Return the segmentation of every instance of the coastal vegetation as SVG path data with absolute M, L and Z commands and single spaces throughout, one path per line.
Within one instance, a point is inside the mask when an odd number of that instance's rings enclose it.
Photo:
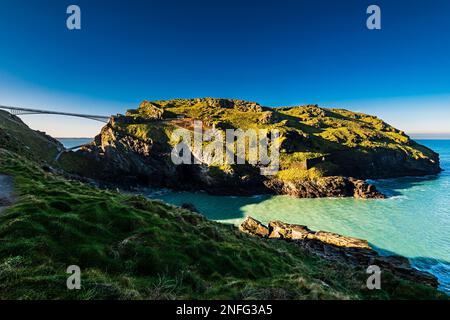
M 126 182 L 138 180 L 142 183 L 171 183 L 175 186 L 202 187 L 194 172 L 185 167 L 181 172 L 163 160 L 170 147 L 168 140 L 175 125 L 171 120 L 140 123 L 144 114 L 124 117 L 128 123 L 111 121 L 103 130 L 91 147 L 79 152 L 64 153 L 59 161 L 54 160 L 62 147 L 55 139 L 31 130 L 16 117 L 0 111 L 0 173 L 13 179 L 14 187 L 13 203 L 0 214 L 0 299 L 438 299 L 447 297 L 433 287 L 403 278 L 386 270 L 381 290 L 370 290 L 365 286 L 367 275 L 364 268 L 336 260 L 323 258 L 291 243 L 254 237 L 241 232 L 235 227 L 210 221 L 198 213 L 128 193 L 122 193 L 110 188 L 100 188 L 97 173 L 104 173 Z M 318 189 L 311 180 L 320 177 L 324 192 L 338 195 L 347 191 L 377 193 L 363 182 L 345 177 L 328 177 L 326 170 L 341 170 L 339 164 L 308 176 L 297 176 L 296 166 L 305 160 L 326 157 L 336 145 L 330 140 L 325 141 L 315 124 L 283 118 L 286 141 L 281 174 L 289 170 L 295 175 L 283 177 L 292 189 L 303 180 L 309 181 L 309 191 Z M 230 101 L 218 100 L 225 110 L 213 110 L 213 102 L 201 103 L 192 109 L 192 115 L 215 121 L 217 126 L 256 125 L 255 119 L 265 118 L 261 125 L 283 127 L 274 117 L 287 117 L 290 111 L 303 118 L 305 113 L 284 107 L 274 114 L 252 103 L 233 102 L 233 111 L 228 111 Z M 243 189 L 253 184 L 258 177 L 247 166 L 222 166 L 211 168 L 211 174 L 225 189 L 229 186 L 223 175 L 248 176 L 247 180 L 241 180 Z M 67 290 L 67 269 L 71 264 L 81 267 L 82 290 Z M 186 100 L 175 100 L 171 106 L 164 105 L 160 107 L 170 117 L 184 115 Z M 434 158 L 433 152 L 410 141 L 409 146 L 428 159 Z M 321 109 L 306 107 L 307 112 L 326 112 Z M 326 162 L 305 170 L 320 170 Z M 293 127 L 286 126 L 285 120 L 296 122 Z M 169 173 L 178 178 L 170 181 Z
M 364 285 L 367 276 L 364 269 L 322 259 L 290 244 L 251 237 L 238 231 L 235 227 L 209 221 L 197 213 L 138 196 L 103 190 L 47 172 L 34 162 L 3 148 L 0 151 L 0 172 L 14 177 L 16 203 L 0 216 L 0 298 L 5 299 L 296 299 L 396 299 L 421 298 L 426 299 L 445 298 L 442 294 L 431 287 L 403 280 L 389 273 L 384 274 L 382 290 L 367 290 Z M 68 265 L 79 265 L 82 272 L 82 290 L 68 290 L 66 286 Z
M 142 102 L 138 108 L 129 110 L 123 115 L 114 116 L 92 143 L 76 153 L 65 153 L 56 165 L 68 172 L 82 176 L 130 187 L 147 185 L 183 190 L 204 190 L 214 194 L 246 195 L 267 193 L 278 194 L 288 194 L 303 197 L 345 196 L 380 197 L 374 192 L 354 192 L 356 185 L 351 181 L 342 186 L 340 177 L 363 179 L 389 178 L 412 175 L 428 175 L 440 172 L 439 157 L 436 153 L 412 140 L 403 132 L 389 125 L 377 117 L 341 109 L 322 108 L 316 105 L 269 108 L 249 101 L 227 99 L 201 98 Z M 196 166 L 174 166 L 170 154 L 176 141 L 171 138 L 174 130 L 181 128 L 192 131 L 196 120 L 202 122 L 204 130 L 213 127 L 217 130 L 236 129 L 244 130 L 253 129 L 279 130 L 280 136 L 280 165 L 278 173 L 271 177 L 262 177 L 260 172 L 261 165 L 247 163 L 243 165 L 217 165 L 206 163 Z M 333 186 L 329 182 L 334 179 L 340 191 L 330 193 L 321 191 L 321 185 Z

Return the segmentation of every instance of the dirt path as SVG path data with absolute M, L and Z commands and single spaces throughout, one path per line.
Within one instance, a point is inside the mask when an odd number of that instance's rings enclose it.
M 0 215 L 4 209 L 5 209 L 13 203 L 13 179 L 9 176 L 4 175 L 0 174 Z

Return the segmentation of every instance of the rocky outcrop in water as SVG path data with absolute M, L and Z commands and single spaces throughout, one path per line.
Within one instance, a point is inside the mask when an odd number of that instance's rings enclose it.
M 376 265 L 383 271 L 388 271 L 401 278 L 420 283 L 432 286 L 436 288 L 438 284 L 437 278 L 431 274 L 414 269 L 407 258 L 400 256 L 381 256 L 374 250 L 370 246 L 366 240 L 341 235 L 334 233 L 323 231 L 313 231 L 305 226 L 285 223 L 278 221 L 269 222 L 268 227 L 248 216 L 240 225 L 240 230 L 248 234 L 266 239 L 287 241 L 305 250 L 328 260 L 350 264 L 355 267 L 366 268 L 371 265 Z
M 229 195 L 281 194 L 304 198 L 335 197 L 375 198 L 380 199 L 385 197 L 373 186 L 362 179 L 432 174 L 440 172 L 439 157 L 435 152 L 416 143 L 403 133 L 375 117 L 340 109 L 328 109 L 313 105 L 296 107 L 274 108 L 261 107 L 258 103 L 233 99 L 199 98 L 195 99 L 178 99 L 163 101 L 145 101 L 136 109 L 127 111 L 127 116 L 114 117 L 102 130 L 93 143 L 74 154 L 67 153 L 62 156 L 61 168 L 77 175 L 100 180 L 126 187 L 158 187 L 194 191 L 204 190 L 212 194 Z M 207 161 L 192 165 L 174 165 L 170 155 L 173 147 L 172 134 L 174 130 L 182 128 L 192 133 L 194 120 L 203 121 L 206 127 L 215 126 L 216 130 L 259 128 L 266 129 L 277 128 L 280 132 L 280 173 L 274 176 L 261 176 L 260 165 L 213 165 Z
M 75 172 L 82 176 L 86 176 L 119 184 L 125 187 L 144 185 L 143 186 L 165 187 L 180 190 L 189 190 L 193 191 L 204 190 L 212 194 L 223 195 L 237 195 L 248 196 L 256 194 L 270 194 L 289 195 L 302 198 L 337 197 L 374 198 L 381 199 L 385 196 L 377 191 L 376 187 L 363 181 L 351 178 L 335 176 L 311 180 L 286 181 L 261 175 L 258 168 L 247 165 L 238 165 L 227 172 L 217 172 L 216 168 L 211 168 L 204 164 L 200 165 L 173 165 L 168 154 L 170 150 L 168 145 L 157 143 L 151 139 L 141 139 L 108 125 L 102 129 L 101 135 L 97 136 L 92 144 L 82 149 L 79 153 L 96 164 L 86 168 L 84 172 Z M 88 168 L 97 168 L 92 171 Z

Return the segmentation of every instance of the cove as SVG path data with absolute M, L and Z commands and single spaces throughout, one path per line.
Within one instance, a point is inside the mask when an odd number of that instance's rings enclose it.
M 195 205 L 200 212 L 210 219 L 225 223 L 238 224 L 247 216 L 251 216 L 267 224 L 271 220 L 279 220 L 289 223 L 303 224 L 315 230 L 324 230 L 369 240 L 372 247 L 382 254 L 396 253 L 408 257 L 416 268 L 432 273 L 438 277 L 441 290 L 450 293 L 450 140 L 423 140 L 419 142 L 428 146 L 440 154 L 441 166 L 445 171 L 435 176 L 402 178 L 372 181 L 380 190 L 390 197 L 384 200 L 372 199 L 365 200 L 348 198 L 342 199 L 301 199 L 285 196 L 228 197 L 209 195 L 205 193 L 170 192 L 149 196 L 177 205 L 189 202 Z

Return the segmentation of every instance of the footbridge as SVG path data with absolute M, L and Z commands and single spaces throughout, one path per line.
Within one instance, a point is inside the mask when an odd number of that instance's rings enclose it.
M 89 145 L 91 143 L 89 143 L 81 145 L 77 146 L 76 146 L 69 148 L 65 148 L 58 153 L 54 160 L 54 162 L 57 162 L 64 153 L 74 151 L 83 147 L 85 147 Z
M 20 115 L 31 115 L 42 114 L 57 115 L 75 117 L 84 118 L 105 123 L 108 123 L 110 117 L 106 116 L 96 115 L 85 114 L 71 113 L 54 111 L 24 108 L 0 105 L 0 109 L 7 111 L 12 114 L 17 116 Z

